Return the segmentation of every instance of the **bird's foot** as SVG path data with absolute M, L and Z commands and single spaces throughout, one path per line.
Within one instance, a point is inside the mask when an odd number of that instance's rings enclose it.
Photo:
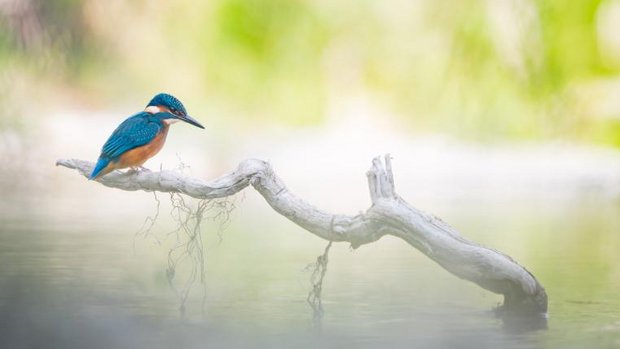
M 129 174 L 136 174 L 142 172 L 149 172 L 151 171 L 147 168 L 143 166 L 133 166 L 126 172 Z

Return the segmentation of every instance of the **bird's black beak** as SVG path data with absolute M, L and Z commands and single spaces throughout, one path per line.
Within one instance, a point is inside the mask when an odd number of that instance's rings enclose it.
M 181 116 L 176 116 L 178 119 L 183 121 L 200 128 L 202 129 L 206 128 L 202 125 L 196 120 L 188 115 L 183 115 Z

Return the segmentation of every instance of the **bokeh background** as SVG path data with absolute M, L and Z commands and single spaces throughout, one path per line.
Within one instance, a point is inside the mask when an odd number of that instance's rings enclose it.
M 620 65 L 620 1 L 496 0 L 430 1 L 219 0 L 189 1 L 0 0 L 0 344 L 17 348 L 46 344 L 61 347 L 278 346 L 373 346 L 390 344 L 444 347 L 596 347 L 620 345 Z M 295 193 L 327 211 L 354 214 L 369 207 L 364 173 L 375 155 L 392 153 L 398 193 L 416 207 L 440 216 L 469 238 L 513 256 L 537 276 L 550 295 L 549 329 L 515 333 L 489 312 L 502 298 L 453 277 L 399 240 L 387 238 L 354 251 L 342 245 L 334 246 L 324 288 L 325 316 L 318 326 L 306 302 L 309 274 L 305 269 L 323 250 L 325 243 L 275 214 L 254 191 L 236 198 L 232 218 L 222 231 L 217 221 L 204 223 L 205 282 L 193 285 L 184 316 L 179 315 L 179 296 L 166 280 L 167 250 L 175 245 L 173 208 L 168 196 L 110 190 L 53 165 L 58 158 L 96 159 L 101 145 L 120 121 L 141 109 L 159 91 L 175 94 L 207 130 L 175 124 L 161 153 L 146 164 L 150 169 L 175 168 L 197 177 L 212 178 L 233 169 L 239 161 L 252 156 L 268 160 Z M 139 233 L 146 217 L 154 215 L 158 206 L 160 214 L 149 234 Z M 181 289 L 192 264 L 180 267 L 176 287 Z
M 249 123 L 305 126 L 323 124 L 344 100 L 360 96 L 399 118 L 408 129 L 423 132 L 438 132 L 476 140 L 566 139 L 619 146 L 619 94 L 620 47 L 618 23 L 619 4 L 614 1 L 578 1 L 569 6 L 554 0 L 526 1 L 386 1 L 222 1 L 128 2 L 3 0 L 2 5 L 1 55 L 3 70 L 3 127 L 23 127 L 38 120 L 40 112 L 76 108 L 98 110 L 134 106 L 155 91 L 164 90 L 180 95 L 195 113 L 208 113 L 208 120 L 234 118 L 237 128 Z

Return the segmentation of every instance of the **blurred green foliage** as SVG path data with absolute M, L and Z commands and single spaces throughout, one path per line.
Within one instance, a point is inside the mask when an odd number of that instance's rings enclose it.
M 321 122 L 338 110 L 336 106 L 356 97 L 368 98 L 387 114 L 399 115 L 413 131 L 450 133 L 462 137 L 478 139 L 533 139 L 566 138 L 620 146 L 620 93 L 620 43 L 613 39 L 620 30 L 620 5 L 619 0 L 577 0 L 568 5 L 560 0 L 436 1 L 396 1 L 218 0 L 199 3 L 187 0 L 170 3 L 162 1 L 104 2 L 92 0 L 11 0 L 0 3 L 0 62 L 3 72 L 0 82 L 1 104 L 19 104 L 36 93 L 44 103 L 52 103 L 58 95 L 98 106 L 127 103 L 161 90 L 174 92 L 195 105 L 208 104 L 220 111 L 219 115 L 257 122 L 271 122 L 307 125 Z M 7 126 L 8 115 L 0 125 Z

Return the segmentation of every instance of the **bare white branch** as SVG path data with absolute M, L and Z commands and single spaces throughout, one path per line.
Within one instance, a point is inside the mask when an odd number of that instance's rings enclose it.
M 150 172 L 146 171 L 113 172 L 96 180 L 105 186 L 131 191 L 139 190 L 182 193 L 198 199 L 220 198 L 232 195 L 251 185 L 260 193 L 274 210 L 308 231 L 326 240 L 337 242 L 349 242 L 355 248 L 375 241 L 387 234 L 399 237 L 426 255 L 452 274 L 475 283 L 492 292 L 504 295 L 504 310 L 527 313 L 547 313 L 547 296 L 543 287 L 532 274 L 507 255 L 463 238 L 458 232 L 440 219 L 420 211 L 411 206 L 395 193 L 390 157 L 386 154 L 384 162 L 379 156 L 373 160 L 371 169 L 367 172 L 368 182 L 372 205 L 365 213 L 354 216 L 338 215 L 327 213 L 311 205 L 288 190 L 284 183 L 275 173 L 269 163 L 261 160 L 251 159 L 241 162 L 236 170 L 211 181 L 205 181 L 185 176 L 175 171 Z M 95 164 L 81 160 L 58 160 L 57 165 L 77 170 L 86 178 Z

